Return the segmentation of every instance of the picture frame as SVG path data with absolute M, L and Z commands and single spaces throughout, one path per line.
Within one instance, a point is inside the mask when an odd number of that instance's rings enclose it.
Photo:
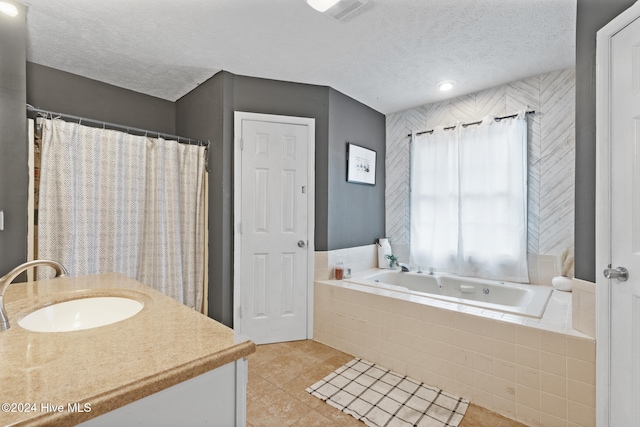
M 376 170 L 377 152 L 373 150 L 347 142 L 347 182 L 361 184 L 372 185 L 376 185 Z

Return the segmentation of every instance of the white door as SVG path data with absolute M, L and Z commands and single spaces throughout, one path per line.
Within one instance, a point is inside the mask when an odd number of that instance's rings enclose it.
M 598 221 L 598 299 L 598 342 L 597 377 L 598 390 L 597 419 L 599 426 L 640 426 L 640 62 L 640 9 L 635 6 L 598 33 L 598 95 L 598 102 L 610 103 L 606 111 L 598 110 L 599 142 L 599 161 L 606 162 L 598 172 L 608 171 L 609 184 L 598 179 L 603 191 L 598 190 L 598 213 L 602 213 Z M 608 62 L 604 71 L 601 59 Z M 603 91 L 608 86 L 609 96 Z M 607 192 L 611 200 L 606 200 Z M 608 150 L 603 147 L 606 142 Z M 601 219 L 608 223 L 602 224 Z
M 309 171 L 310 125 L 291 118 L 236 114 L 236 126 L 240 133 L 236 135 L 240 160 L 236 184 L 240 205 L 235 212 L 238 225 L 236 240 L 239 258 L 235 260 L 237 303 L 236 319 L 239 323 L 239 331 L 259 344 L 306 339 L 308 335 L 308 314 L 310 279 L 314 267 L 309 262 L 314 247 L 310 246 L 309 217 L 310 199 Z

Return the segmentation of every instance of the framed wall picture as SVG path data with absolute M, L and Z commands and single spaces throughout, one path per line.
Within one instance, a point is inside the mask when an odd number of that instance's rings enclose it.
M 347 143 L 347 182 L 374 185 L 375 185 L 376 169 L 376 151 L 365 148 L 351 143 Z

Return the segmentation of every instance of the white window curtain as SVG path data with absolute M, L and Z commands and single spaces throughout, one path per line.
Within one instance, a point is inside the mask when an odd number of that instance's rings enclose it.
M 411 262 L 416 265 L 450 271 L 455 271 L 457 265 L 458 243 L 458 188 L 459 184 L 458 173 L 458 147 L 455 132 L 441 128 L 435 128 L 433 134 L 423 134 L 416 136 L 412 144 L 411 191 L 411 243 L 410 248 Z
M 68 268 L 71 276 L 111 272 L 119 272 L 140 281 L 194 309 L 202 310 L 203 304 L 205 272 L 205 176 L 204 147 L 156 138 L 137 136 L 117 131 L 88 127 L 56 119 L 45 120 L 43 129 L 38 240 L 38 257 L 58 260 Z M 39 275 L 47 275 L 43 268 Z
M 521 282 L 528 282 L 527 252 L 527 128 L 524 113 L 515 118 L 497 121 L 492 117 L 485 118 L 479 126 L 457 126 L 447 137 L 456 148 L 444 152 L 436 147 L 441 145 L 442 137 L 437 130 L 431 135 L 425 134 L 416 137 L 413 144 L 411 198 L 411 263 L 441 269 L 462 275 Z M 448 202 L 444 204 L 444 194 L 448 194 Z M 456 158 L 451 160 L 453 150 Z

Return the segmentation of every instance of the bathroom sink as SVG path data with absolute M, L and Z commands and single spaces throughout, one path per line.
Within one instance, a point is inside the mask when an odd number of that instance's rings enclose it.
M 66 301 L 44 307 L 32 312 L 17 322 L 24 329 L 36 332 L 66 332 L 84 330 L 112 324 L 130 318 L 142 310 L 143 304 L 136 300 L 123 297 L 90 297 Z

